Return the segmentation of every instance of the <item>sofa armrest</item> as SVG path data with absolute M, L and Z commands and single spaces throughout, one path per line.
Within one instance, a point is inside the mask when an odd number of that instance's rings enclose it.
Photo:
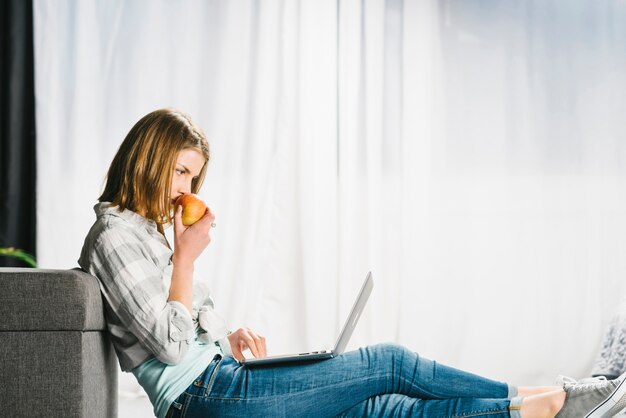
M 86 331 L 107 329 L 103 313 L 103 304 L 98 282 L 95 277 L 78 269 L 66 270 L 51 270 L 24 268 L 0 268 L 0 315 L 3 319 L 0 323 L 0 331 L 18 330 L 22 331 L 35 330 L 81 330 Z

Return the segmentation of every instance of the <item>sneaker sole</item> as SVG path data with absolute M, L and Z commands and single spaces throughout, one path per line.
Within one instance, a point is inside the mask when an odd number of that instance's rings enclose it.
M 612 394 L 586 415 L 585 418 L 610 418 L 622 411 L 626 406 L 626 397 L 624 396 L 626 393 L 626 379 L 623 379 L 618 385 Z

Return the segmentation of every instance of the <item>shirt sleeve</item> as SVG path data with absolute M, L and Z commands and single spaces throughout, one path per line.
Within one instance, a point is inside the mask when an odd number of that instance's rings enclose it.
M 177 364 L 187 352 L 189 343 L 196 335 L 191 315 L 182 303 L 174 301 L 168 302 L 169 289 L 165 289 L 165 283 L 170 283 L 170 278 L 163 276 L 171 273 L 171 269 L 162 270 L 152 259 L 144 243 L 130 232 L 119 227 L 102 233 L 94 245 L 92 253 L 92 264 L 95 274 L 100 278 L 102 292 L 112 310 L 122 324 L 136 337 L 138 341 L 160 361 L 169 365 Z
M 228 330 L 226 322 L 214 309 L 214 303 L 208 288 L 205 283 L 194 281 L 194 286 L 193 315 L 193 321 L 196 325 L 195 333 L 201 341 L 209 343 L 214 342 L 219 342 L 225 338 L 228 334 Z

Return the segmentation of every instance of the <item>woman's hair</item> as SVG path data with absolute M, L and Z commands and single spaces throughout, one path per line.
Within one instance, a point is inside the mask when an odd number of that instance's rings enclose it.
M 204 133 L 185 113 L 172 109 L 161 109 L 149 113 L 137 122 L 127 135 L 116 154 L 109 168 L 103 193 L 98 200 L 102 202 L 109 202 L 123 210 L 141 211 L 145 217 L 157 223 L 159 231 L 163 232 L 163 224 L 171 223 L 173 219 L 173 207 L 170 200 L 170 191 L 173 175 L 179 152 L 185 149 L 196 149 L 203 155 L 206 161 L 197 178 L 192 181 L 192 193 L 198 193 L 204 179 L 209 158 L 209 146 Z

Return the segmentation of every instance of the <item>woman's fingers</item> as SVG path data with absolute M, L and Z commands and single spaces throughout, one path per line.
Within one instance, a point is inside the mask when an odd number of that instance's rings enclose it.
M 243 360 L 245 358 L 242 352 L 242 350 L 239 344 L 235 344 L 231 343 L 231 351 L 234 358 L 239 361 Z
M 182 222 L 182 205 L 177 205 L 176 208 L 174 215 L 174 226 L 175 232 L 180 231 L 180 232 L 184 231 L 185 228 Z
M 234 357 L 238 360 L 244 359 L 243 352 L 248 348 L 254 357 L 263 357 L 267 356 L 267 352 L 265 338 L 256 334 L 249 329 L 240 328 L 240 329 L 228 336 L 231 343 L 231 347 Z
M 207 209 L 202 218 L 195 223 L 189 226 L 182 225 L 182 210 L 179 206 L 174 216 L 175 232 L 175 247 L 174 251 L 184 255 L 185 258 L 195 260 L 211 241 L 210 232 L 211 224 L 216 217 Z
M 267 352 L 265 338 L 259 335 L 248 329 L 248 332 L 254 341 L 259 355 L 255 357 L 265 357 L 267 356 Z
M 256 341 L 255 340 L 248 329 L 242 329 L 241 336 L 241 344 L 242 344 L 246 345 L 253 355 L 255 357 L 259 357 L 259 351 L 256 345 Z
M 197 223 L 200 226 L 206 229 L 210 229 L 211 225 L 214 221 L 215 220 L 215 216 L 208 207 L 203 217 L 198 220 Z

